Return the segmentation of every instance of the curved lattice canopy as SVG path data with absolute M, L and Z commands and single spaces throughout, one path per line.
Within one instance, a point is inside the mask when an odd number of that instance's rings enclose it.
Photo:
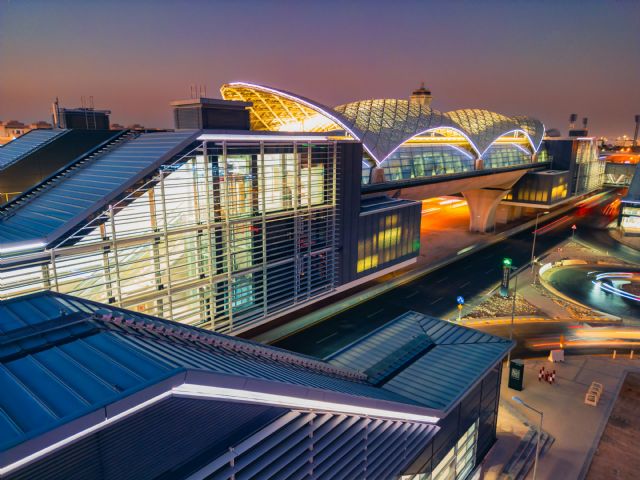
M 222 85 L 221 90 L 222 97 L 226 100 L 236 100 L 253 103 L 250 108 L 250 116 L 251 128 L 255 130 L 324 132 L 342 130 L 359 139 L 352 131 L 351 125 L 330 108 L 306 98 L 284 91 L 262 86 L 239 82 Z
M 294 131 L 325 131 L 344 130 L 352 137 L 362 142 L 364 148 L 379 165 L 402 145 L 408 142 L 425 141 L 429 138 L 456 137 L 470 151 L 480 157 L 495 143 L 529 143 L 532 153 L 539 148 L 544 132 L 544 127 L 540 121 L 524 116 L 510 117 L 483 109 L 464 109 L 447 112 L 440 112 L 423 105 L 406 100 L 390 99 L 381 99 L 357 101 L 338 106 L 332 109 L 309 99 L 285 91 L 259 85 L 238 82 L 222 85 L 221 92 L 224 99 L 251 102 L 251 127 L 257 130 Z
M 456 127 L 456 125 L 440 112 L 416 103 L 412 103 L 406 100 L 379 99 L 354 102 L 339 106 L 334 109 L 354 125 L 363 133 L 360 139 L 374 158 L 380 163 L 401 145 L 408 140 L 423 132 L 444 127 Z

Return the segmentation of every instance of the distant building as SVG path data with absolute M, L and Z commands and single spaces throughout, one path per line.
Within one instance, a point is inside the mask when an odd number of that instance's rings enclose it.
M 431 107 L 432 96 L 431 91 L 425 88 L 424 82 L 422 82 L 421 87 L 413 91 L 410 97 L 410 102 L 418 104 L 427 107 Z
M 247 102 L 223 100 L 206 98 L 193 99 L 176 101 L 171 103 L 174 114 L 174 122 L 176 129 L 215 129 L 250 130 L 249 116 L 245 113 L 252 104 Z
M 620 211 L 618 220 L 618 224 L 621 229 L 623 234 L 627 236 L 640 236 L 640 175 L 638 166 L 640 163 L 635 165 L 635 173 L 632 178 L 626 195 L 621 201 Z
M 499 214 L 502 221 L 506 222 L 518 217 L 524 212 L 530 213 L 536 209 L 547 209 L 570 201 L 575 198 L 595 191 L 604 187 L 606 158 L 600 156 L 597 149 L 597 139 L 590 137 L 546 137 L 538 153 L 539 161 L 549 162 L 552 169 L 527 172 L 511 189 L 499 208 Z
M 31 129 L 23 123 L 16 120 L 10 120 L 5 122 L 0 121 L 0 145 L 5 144 L 19 137 Z
M 27 125 L 16 120 L 9 120 L 11 121 L 4 122 L 0 121 L 0 145 L 5 144 L 17 138 L 34 129 L 51 129 L 52 125 L 48 122 L 42 121 L 35 122 Z
M 108 130 L 110 127 L 109 120 L 110 110 L 99 110 L 92 107 L 70 108 L 64 108 L 60 107 L 57 99 L 52 105 L 53 123 L 56 128 L 69 129 L 104 130 Z

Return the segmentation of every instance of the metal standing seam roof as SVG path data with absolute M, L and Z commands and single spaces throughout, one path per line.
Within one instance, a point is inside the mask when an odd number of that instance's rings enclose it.
M 408 312 L 327 358 L 329 362 L 338 366 L 348 367 L 373 375 L 386 372 L 372 372 L 377 366 L 386 365 L 388 369 L 382 388 L 412 399 L 430 408 L 447 411 L 491 368 L 504 357 L 514 344 L 508 340 L 454 324 L 415 312 Z M 419 352 L 410 358 L 402 365 L 385 364 L 385 359 L 397 358 L 420 338 L 424 339 Z
M 464 109 L 447 112 L 442 112 L 402 99 L 378 99 L 357 101 L 337 106 L 333 109 L 307 98 L 285 91 L 266 86 L 242 82 L 232 82 L 221 87 L 221 95 L 226 99 L 248 100 L 247 94 L 255 95 L 257 100 L 268 108 L 261 109 L 261 118 L 254 122 L 257 129 L 261 123 L 266 128 L 286 124 L 278 123 L 280 112 L 286 117 L 296 114 L 293 107 L 284 104 L 284 100 L 294 105 L 298 103 L 308 116 L 308 111 L 312 111 L 330 119 L 363 143 L 364 148 L 379 165 L 404 143 L 414 137 L 432 130 L 447 128 L 456 130 L 468 139 L 478 156 L 482 156 L 495 140 L 501 136 L 516 131 L 525 133 L 534 151 L 539 149 L 544 133 L 544 126 L 539 120 L 525 116 L 510 117 L 482 109 Z M 271 98 L 273 107 L 266 105 Z
M 34 129 L 4 145 L 0 150 L 0 171 L 19 160 L 33 151 L 48 143 L 58 137 L 70 131 L 66 129 Z
M 33 244 L 40 247 L 45 246 L 75 227 L 80 222 L 97 211 L 105 208 L 107 204 L 136 182 L 157 168 L 164 162 L 187 147 L 198 135 L 198 131 L 182 131 L 178 132 L 145 133 L 92 160 L 59 181 L 56 186 L 38 194 L 15 209 L 0 217 L 0 244 L 5 250 L 26 244 Z
M 305 395 L 314 396 L 313 390 L 331 402 L 333 393 L 347 396 L 362 405 L 376 406 L 433 415 L 433 411 L 393 392 L 370 385 L 362 374 L 315 359 L 272 347 L 112 307 L 61 294 L 50 292 L 42 292 L 0 302 L 0 453 L 4 450 L 122 400 L 142 390 L 162 383 L 182 372 L 198 372 L 202 375 L 213 374 L 249 388 L 258 388 L 261 380 L 275 387 L 291 391 L 291 386 L 305 387 Z

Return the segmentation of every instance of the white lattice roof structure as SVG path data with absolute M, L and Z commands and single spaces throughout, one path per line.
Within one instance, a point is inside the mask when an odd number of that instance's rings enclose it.
M 464 139 L 479 158 L 497 141 L 503 137 L 516 138 L 520 136 L 526 138 L 533 152 L 538 151 L 544 132 L 544 126 L 539 120 L 524 116 L 509 117 L 498 113 L 480 109 L 464 109 L 447 112 L 441 112 L 420 104 L 400 99 L 378 99 L 357 101 L 331 108 L 301 96 L 269 87 L 241 82 L 222 85 L 221 92 L 224 99 L 251 102 L 250 112 L 252 129 L 261 130 L 296 131 L 327 131 L 343 130 L 352 137 L 362 142 L 364 148 L 379 165 L 405 143 L 419 138 L 456 136 Z

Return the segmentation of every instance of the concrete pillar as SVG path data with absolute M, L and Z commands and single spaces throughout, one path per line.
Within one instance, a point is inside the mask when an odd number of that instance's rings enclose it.
M 497 189 L 475 189 L 473 190 L 467 190 L 462 192 L 468 204 L 470 215 L 470 225 L 469 230 L 473 232 L 487 232 L 492 230 L 495 225 L 495 217 L 496 209 L 501 200 L 505 197 L 509 190 Z
M 370 185 L 371 184 L 375 184 L 384 183 L 385 181 L 384 175 L 384 171 L 383 167 L 376 166 L 371 169 Z

